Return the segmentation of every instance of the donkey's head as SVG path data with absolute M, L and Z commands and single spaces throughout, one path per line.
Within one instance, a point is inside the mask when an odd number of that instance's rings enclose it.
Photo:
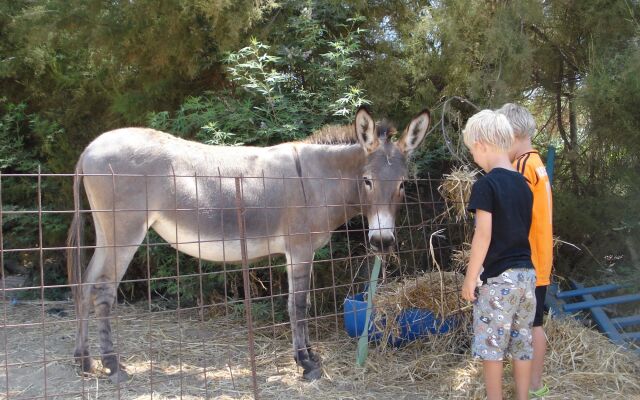
M 407 160 L 413 150 L 419 146 L 425 138 L 430 121 L 430 115 L 428 110 L 423 111 L 413 118 L 398 141 L 390 140 L 397 130 L 384 121 L 376 124 L 366 109 L 361 108 L 357 111 L 354 123 L 357 137 L 366 154 L 366 160 L 362 173 L 360 185 L 360 200 L 369 225 L 368 240 L 373 249 L 377 251 L 388 251 L 395 242 L 395 223 L 396 211 L 404 196 L 404 182 L 408 177 Z

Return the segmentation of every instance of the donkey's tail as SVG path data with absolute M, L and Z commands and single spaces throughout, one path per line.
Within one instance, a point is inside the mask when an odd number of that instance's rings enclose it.
M 82 185 L 83 174 L 82 163 L 82 155 L 75 167 L 75 174 L 73 182 L 74 214 L 72 222 L 68 233 L 67 244 L 67 270 L 69 283 L 71 286 L 75 304 L 77 309 L 80 299 L 78 298 L 80 291 L 78 285 L 82 284 L 82 245 L 84 233 L 83 230 L 84 225 L 81 210 L 81 205 L 80 192 Z

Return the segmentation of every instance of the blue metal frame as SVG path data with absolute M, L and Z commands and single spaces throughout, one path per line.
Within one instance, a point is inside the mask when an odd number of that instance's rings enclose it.
M 554 166 L 556 150 L 554 146 L 550 145 L 549 144 L 548 148 L 546 164 L 546 169 L 550 184 L 554 183 L 553 182 L 554 172 Z
M 626 343 L 624 339 L 618 330 L 613 324 L 603 309 L 599 306 L 593 306 L 589 309 L 594 320 L 605 334 L 607 335 L 612 342 L 618 345 L 624 346 Z M 585 294 L 580 296 L 587 302 L 595 302 L 596 300 L 592 294 Z M 585 289 L 584 285 L 572 281 L 572 285 L 577 289 Z M 565 311 L 570 311 L 566 309 L 572 304 L 568 304 L 564 306 Z
M 545 303 L 553 314 L 562 317 L 579 311 L 586 310 L 590 312 L 593 319 L 603 333 L 615 344 L 628 348 L 633 341 L 640 341 L 640 331 L 634 332 L 621 332 L 622 328 L 640 325 L 640 315 L 625 316 L 611 319 L 602 307 L 608 305 L 640 301 L 640 293 L 608 297 L 597 299 L 592 294 L 616 290 L 627 287 L 623 285 L 610 284 L 591 287 L 587 287 L 575 281 L 571 281 L 571 286 L 575 289 L 566 291 L 559 291 L 558 284 L 554 283 L 549 286 Z M 577 299 L 577 302 L 571 302 L 567 299 Z M 640 354 L 640 349 L 636 349 L 636 353 Z
M 631 316 L 613 318 L 612 320 L 613 324 L 621 328 L 637 325 L 639 325 L 640 327 L 640 315 L 635 315 Z
M 566 312 L 571 312 L 578 311 L 584 309 L 596 307 L 601 307 L 609 305 L 640 301 L 640 293 L 637 294 L 632 294 L 610 297 L 600 299 L 596 299 L 592 296 L 590 294 L 586 294 L 582 296 L 585 300 L 585 301 L 568 304 L 563 307 Z
M 608 284 L 604 285 L 579 289 L 564 291 L 557 293 L 557 297 L 563 299 L 588 294 L 592 294 L 606 291 L 615 290 L 622 288 L 622 286 L 615 284 Z
M 552 283 L 548 286 L 544 304 L 548 307 L 550 315 L 554 318 L 559 317 L 564 317 L 568 314 L 564 312 L 564 306 L 565 302 L 559 297 L 560 292 L 558 283 Z

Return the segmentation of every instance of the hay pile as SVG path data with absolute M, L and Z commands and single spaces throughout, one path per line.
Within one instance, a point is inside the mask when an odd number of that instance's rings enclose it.
M 336 352 L 331 352 L 332 347 L 325 341 L 324 354 L 330 360 L 325 365 L 325 371 L 330 380 L 336 383 L 351 379 L 354 390 L 349 397 L 363 395 L 367 398 L 383 398 L 390 395 L 395 398 L 466 399 L 486 399 L 481 363 L 471 358 L 469 344 L 472 333 L 467 325 L 461 325 L 457 330 L 446 335 L 430 337 L 428 341 L 417 341 L 398 349 L 370 352 L 364 369 L 354 368 L 355 341 Z M 545 324 L 548 341 L 544 380 L 551 389 L 548 399 L 640 399 L 640 357 L 611 343 L 606 337 L 572 319 L 555 320 L 549 319 Z M 515 397 L 511 362 L 505 362 L 503 393 L 505 399 Z M 326 391 L 323 398 L 344 398 L 346 392 L 334 397 L 332 391 Z
M 558 398 L 574 398 L 571 393 L 586 393 L 580 398 L 633 398 L 622 396 L 623 392 L 634 393 L 640 398 L 640 357 L 630 351 L 619 347 L 610 342 L 605 336 L 595 330 L 584 326 L 577 320 L 570 318 L 548 321 L 545 327 L 545 331 L 548 338 L 548 347 L 546 367 L 548 372 L 545 377 L 553 394 L 559 394 Z
M 420 398 L 443 399 L 486 399 L 481 362 L 472 359 L 468 347 L 471 334 L 469 327 L 463 325 L 456 331 L 446 335 L 430 337 L 428 341 L 416 341 L 405 347 L 384 352 L 376 351 L 370 353 L 362 375 L 352 376 L 353 355 L 348 348 L 340 355 L 332 353 L 332 363 L 345 364 L 343 369 L 325 368 L 335 382 L 355 378 L 354 387 L 367 388 L 365 393 L 374 399 L 376 393 L 385 393 L 392 388 L 396 389 L 396 398 L 413 398 L 408 394 L 412 391 Z M 640 399 L 640 358 L 632 352 L 617 347 L 601 334 L 572 319 L 558 320 L 547 320 L 545 327 L 549 342 L 545 368 L 544 379 L 551 391 L 546 399 Z M 515 398 L 515 394 L 511 362 L 505 362 L 504 379 L 504 398 Z
M 377 330 L 384 333 L 381 345 L 384 348 L 389 338 L 398 338 L 400 331 L 397 319 L 403 311 L 413 308 L 430 310 L 440 319 L 444 319 L 455 313 L 461 312 L 465 303 L 460 296 L 460 287 L 464 279 L 463 275 L 453 272 L 430 272 L 414 278 L 394 281 L 380 286 L 373 300 L 373 305 L 375 312 L 373 319 L 373 323 Z
M 471 192 L 472 185 L 476 182 L 479 170 L 473 170 L 467 165 L 453 168 L 451 173 L 443 175 L 443 181 L 438 190 L 444 200 L 446 209 L 442 216 L 453 220 L 457 222 L 467 219 L 468 213 L 466 209 Z

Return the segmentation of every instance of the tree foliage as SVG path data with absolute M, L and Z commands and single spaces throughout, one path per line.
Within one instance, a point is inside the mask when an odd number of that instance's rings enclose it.
M 369 102 L 353 76 L 353 72 L 359 61 L 355 56 L 359 49 L 359 40 L 363 31 L 357 27 L 360 19 L 348 19 L 346 28 L 341 37 L 333 37 L 303 8 L 300 15 L 294 14 L 287 25 L 293 33 L 276 46 L 267 45 L 253 38 L 248 46 L 227 54 L 225 61 L 231 87 L 223 92 L 211 92 L 201 96 L 188 98 L 172 119 L 166 111 L 150 116 L 150 125 L 186 136 L 194 136 L 209 144 L 237 144 L 265 145 L 300 139 L 324 125 L 331 123 L 348 123 L 354 109 Z
M 467 0 L 370 1 L 301 0 L 102 1 L 94 0 L 16 0 L 0 3 L 0 121 L 0 161 L 3 173 L 33 170 L 38 165 L 50 172 L 70 172 L 78 155 L 87 143 L 103 131 L 127 125 L 149 125 L 212 144 L 264 145 L 302 138 L 323 124 L 347 122 L 356 106 L 369 101 L 377 115 L 387 115 L 401 125 L 423 107 L 431 107 L 435 121 L 442 122 L 415 159 L 419 173 L 441 174 L 455 162 L 439 129 L 444 126 L 453 141 L 465 120 L 479 107 L 496 108 L 508 101 L 523 103 L 534 113 L 540 130 L 535 140 L 544 153 L 550 144 L 558 150 L 554 177 L 556 234 L 584 249 L 581 253 L 562 247 L 557 264 L 570 271 L 605 265 L 605 257 L 622 256 L 626 265 L 640 266 L 636 248 L 640 240 L 640 161 L 639 116 L 636 105 L 640 104 L 640 6 L 636 0 Z M 55 207 L 62 209 L 70 200 L 69 189 L 62 186 Z M 19 196 L 13 199 L 12 207 L 23 207 Z
M 405 45 L 396 56 L 407 64 L 410 80 L 446 99 L 450 96 L 462 96 L 483 107 L 495 108 L 507 101 L 522 103 L 530 108 L 538 120 L 540 130 L 535 142 L 544 151 L 549 144 L 558 147 L 554 187 L 556 194 L 556 233 L 565 239 L 586 249 L 578 256 L 572 249 L 562 249 L 557 264 L 566 269 L 579 265 L 602 264 L 603 256 L 622 255 L 626 265 L 639 266 L 635 248 L 640 241 L 640 221 L 637 217 L 640 205 L 637 188 L 640 184 L 638 155 L 637 113 L 633 111 L 638 103 L 638 60 L 639 54 L 638 3 L 630 1 L 496 1 L 474 0 L 464 2 L 452 1 L 401 3 L 404 8 L 413 7 L 413 13 L 401 12 L 389 22 Z M 476 110 L 458 101 L 451 116 L 453 124 L 465 119 Z

